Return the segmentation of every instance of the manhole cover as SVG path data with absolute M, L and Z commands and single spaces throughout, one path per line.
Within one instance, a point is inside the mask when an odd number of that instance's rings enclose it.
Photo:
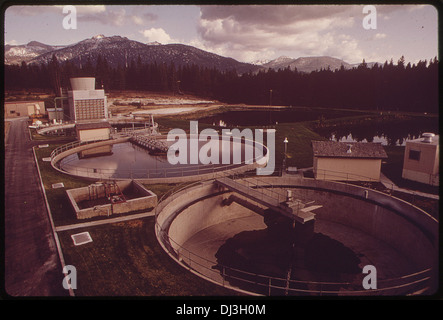
M 87 243 L 92 242 L 92 239 L 89 233 L 90 232 L 84 232 L 80 233 L 71 235 L 72 240 L 73 238 L 74 245 L 82 245 Z
M 65 185 L 61 182 L 62 183 L 58 183 L 52 184 L 52 188 L 54 189 L 59 188 L 63 188 L 64 186 Z

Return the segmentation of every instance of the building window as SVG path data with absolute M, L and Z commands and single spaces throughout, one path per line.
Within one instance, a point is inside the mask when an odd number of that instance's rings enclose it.
M 420 151 L 410 150 L 409 153 L 409 159 L 414 160 L 415 160 L 419 161 L 420 159 Z

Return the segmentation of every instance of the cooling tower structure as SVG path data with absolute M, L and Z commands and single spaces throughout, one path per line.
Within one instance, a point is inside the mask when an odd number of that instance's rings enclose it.
M 81 77 L 79 78 L 71 78 L 70 81 L 72 90 L 68 91 L 68 98 L 70 114 L 70 118 L 74 121 L 103 120 L 108 118 L 107 98 L 103 89 L 95 90 L 95 78 L 91 77 Z
M 78 78 L 72 78 L 70 79 L 71 87 L 73 91 L 84 90 L 95 90 L 95 78 L 93 77 L 80 77 Z

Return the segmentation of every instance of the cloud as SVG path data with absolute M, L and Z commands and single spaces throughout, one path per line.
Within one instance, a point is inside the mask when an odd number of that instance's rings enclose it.
M 54 5 L 50 6 L 46 5 L 14 5 L 7 8 L 6 12 L 9 14 L 12 14 L 24 16 L 34 16 L 43 14 L 48 13 L 58 13 L 63 14 L 63 8 L 66 6 L 60 5 Z M 106 11 L 106 7 L 103 5 L 75 5 L 75 7 L 77 14 L 93 14 L 102 13 Z
M 143 25 L 151 22 L 156 20 L 157 16 L 155 14 L 147 13 L 142 13 L 135 11 L 133 7 L 129 6 L 128 7 L 118 6 L 109 6 L 111 7 L 106 7 L 106 11 L 97 13 L 93 12 L 82 14 L 78 14 L 78 20 L 86 22 L 98 22 L 105 25 L 110 25 L 120 27 L 128 24 Z
M 74 5 L 76 12 L 78 21 L 89 22 L 97 22 L 102 24 L 120 27 L 127 24 L 144 25 L 157 20 L 158 16 L 152 13 L 140 11 L 140 6 L 121 6 L 89 5 Z M 47 6 L 38 5 L 34 6 L 12 6 L 7 9 L 7 14 L 13 14 L 21 16 L 33 16 L 50 13 L 56 13 L 63 15 L 63 8 L 67 6 L 59 5 Z
M 383 33 L 378 33 L 374 35 L 374 40 L 385 39 L 387 36 L 387 34 Z
M 15 40 L 11 40 L 9 41 L 5 41 L 5 45 L 18 45 L 18 42 Z
M 160 43 L 165 44 L 173 42 L 175 42 L 165 30 L 161 28 L 152 28 L 148 29 L 139 31 L 145 38 L 147 38 L 148 42 L 154 42 L 156 41 Z
M 305 6 L 293 5 L 286 6 L 276 5 L 258 5 L 256 6 L 201 6 L 201 17 L 198 27 L 198 32 L 205 47 L 221 53 L 227 53 L 231 56 L 241 61 L 250 61 L 263 58 L 263 48 L 268 48 L 266 54 L 271 54 L 278 51 L 290 51 L 296 53 L 300 56 L 307 55 L 331 55 L 343 51 L 347 52 L 358 51 L 356 40 L 348 39 L 344 42 L 339 36 L 342 30 L 354 27 L 356 14 L 361 18 L 361 7 L 355 6 L 315 6 L 309 5 Z M 244 60 L 251 57 L 253 60 Z M 277 58 L 269 56 L 265 58 Z

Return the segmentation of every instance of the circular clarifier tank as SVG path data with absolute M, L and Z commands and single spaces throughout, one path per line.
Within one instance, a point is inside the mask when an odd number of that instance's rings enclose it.
M 156 231 L 159 241 L 170 256 L 192 272 L 212 282 L 253 295 L 379 295 L 402 296 L 414 294 L 431 294 L 435 292 L 437 283 L 438 239 L 438 221 L 423 211 L 401 200 L 376 191 L 346 184 L 308 179 L 280 177 L 263 178 L 267 187 L 262 189 L 265 194 L 272 184 L 272 192 L 279 192 L 283 197 L 290 189 L 293 197 L 305 202 L 322 205 L 315 213 L 312 235 L 302 240 L 294 240 L 294 232 L 303 232 L 304 226 L 292 222 L 243 196 L 220 187 L 215 181 L 209 181 L 178 192 L 159 203 L 156 214 Z
M 164 138 L 157 138 L 163 145 L 172 150 L 170 155 L 166 152 L 154 152 L 127 139 L 116 141 L 111 140 L 94 144 L 74 148 L 59 157 L 54 165 L 57 169 L 72 175 L 91 178 L 108 179 L 134 179 L 156 181 L 163 179 L 177 182 L 182 178 L 187 181 L 192 177 L 208 175 L 229 170 L 239 171 L 250 170 L 259 166 L 263 166 L 263 161 L 267 161 L 268 149 L 261 143 L 243 139 L 236 141 L 232 139 L 219 138 L 202 141 L 188 137 L 178 146 L 177 141 L 168 141 Z

